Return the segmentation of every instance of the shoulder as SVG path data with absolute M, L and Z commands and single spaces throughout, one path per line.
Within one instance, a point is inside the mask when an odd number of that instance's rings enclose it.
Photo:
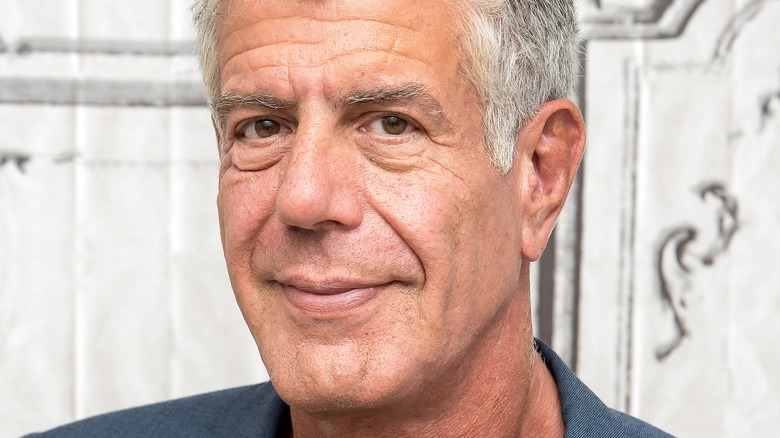
M 556 381 L 565 427 L 565 438 L 587 438 L 591 437 L 614 438 L 632 437 L 641 438 L 668 438 L 670 435 L 638 419 L 618 411 L 609 408 L 584 384 L 552 349 L 541 341 L 536 340 L 536 348 Z
M 281 421 L 289 416 L 289 409 L 277 395 L 270 382 L 261 384 L 230 389 L 109 413 L 89 418 L 57 428 L 41 434 L 30 435 L 30 437 L 52 438 L 113 436 L 126 437 L 241 437 L 274 436 Z

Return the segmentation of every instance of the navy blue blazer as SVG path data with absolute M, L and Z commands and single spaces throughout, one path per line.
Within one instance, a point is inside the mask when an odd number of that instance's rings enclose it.
M 579 380 L 573 372 L 549 346 L 539 340 L 535 340 L 535 345 L 553 376 L 557 384 L 565 430 L 564 438 L 589 438 L 593 437 L 606 438 L 634 437 L 641 438 L 657 438 L 672 437 L 668 434 L 642 421 L 623 413 L 607 407 L 584 383 Z
M 42 433 L 29 435 L 27 437 L 59 438 L 80 437 L 232 437 L 288 437 L 291 430 L 289 407 L 279 398 L 269 381 L 261 384 L 214 392 L 110 413 L 89 418 Z M 565 438 L 618 438 L 622 437 L 661 438 L 672 436 L 637 419 L 607 407 L 582 383 L 549 346 L 537 340 L 536 347 L 557 382 L 565 429 Z

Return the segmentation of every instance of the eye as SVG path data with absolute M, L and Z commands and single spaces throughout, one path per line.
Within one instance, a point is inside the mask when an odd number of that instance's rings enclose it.
M 370 127 L 373 132 L 388 134 L 394 136 L 398 136 L 410 132 L 414 127 L 406 120 L 397 116 L 385 116 L 373 121 L 370 125 Z
M 258 119 L 252 122 L 251 122 L 244 128 L 242 133 L 245 138 L 267 138 L 278 134 L 281 130 L 281 124 L 275 121 L 268 119 Z

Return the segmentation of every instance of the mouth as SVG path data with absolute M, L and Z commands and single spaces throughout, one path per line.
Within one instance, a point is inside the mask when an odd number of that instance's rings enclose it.
M 284 295 L 293 306 L 306 313 L 313 314 L 327 314 L 331 315 L 342 313 L 360 308 L 378 296 L 382 290 L 388 287 L 390 283 L 378 284 L 367 284 L 356 282 L 338 280 L 320 281 L 312 281 L 296 280 L 298 281 L 281 282 Z

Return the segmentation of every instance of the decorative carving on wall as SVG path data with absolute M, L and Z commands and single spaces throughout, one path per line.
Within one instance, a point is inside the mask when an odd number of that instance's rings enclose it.
M 690 335 L 686 317 L 688 305 L 688 294 L 693 287 L 690 277 L 696 267 L 708 267 L 714 264 L 718 257 L 726 253 L 739 227 L 737 200 L 729 194 L 722 183 L 708 183 L 697 190 L 702 202 L 710 198 L 716 199 L 718 206 L 715 212 L 716 233 L 704 252 L 700 253 L 690 248 L 690 244 L 697 240 L 700 233 L 698 227 L 686 224 L 671 229 L 662 236 L 657 255 L 656 269 L 659 281 L 660 295 L 663 302 L 671 310 L 674 335 L 670 340 L 656 347 L 655 356 L 658 361 L 663 361 L 679 348 L 684 339 Z
M 734 42 L 747 25 L 753 20 L 764 7 L 768 3 L 775 0 L 752 0 L 731 18 L 721 33 L 712 56 L 712 62 L 720 61 L 728 57 Z
M 763 130 L 769 120 L 777 115 L 780 110 L 780 90 L 767 94 L 761 101 L 761 116 L 760 129 Z
M 166 82 L 109 80 L 51 79 L 29 78 L 0 79 L 0 103 L 33 105 L 40 104 L 68 105 L 166 107 L 176 106 L 205 107 L 206 103 L 204 88 L 200 82 L 194 81 Z
M 640 9 L 619 8 L 607 9 L 596 3 L 599 12 L 586 16 L 585 21 L 585 26 L 588 39 L 595 40 L 655 39 L 666 39 L 675 38 L 681 35 L 693 15 L 704 0 L 656 0 L 647 6 Z
M 174 81 L 89 79 L 53 76 L 44 78 L 36 77 L 15 78 L 11 77 L 0 78 L 0 104 L 33 104 L 115 106 L 170 107 L 172 106 L 201 107 L 206 105 L 205 91 L 200 79 L 181 79 Z M 0 37 L 0 56 L 26 57 L 44 54 L 149 58 L 192 58 L 192 65 L 195 66 L 193 43 L 188 41 L 184 42 L 49 38 L 33 38 L 21 38 L 14 42 L 6 42 Z
M 199 80 L 173 82 L 85 80 L 65 78 L 2 78 L 0 82 L 0 104 L 34 104 L 120 106 L 203 106 L 206 102 L 203 87 Z M 604 39 L 608 40 L 673 38 L 681 34 L 698 7 L 705 0 L 656 0 L 643 9 L 603 9 L 596 1 L 597 13 L 585 17 L 586 31 L 589 39 Z M 7 56 L 28 56 L 38 54 L 65 54 L 149 57 L 194 57 L 193 42 L 139 41 L 50 38 L 23 38 L 15 42 L 5 42 L 0 36 L 0 54 Z
M 0 150 L 0 167 L 10 163 L 16 166 L 21 173 L 25 173 L 26 168 L 25 167 L 32 158 L 29 154 L 19 152 L 3 150 Z
M 172 57 L 177 56 L 195 56 L 193 42 L 175 41 L 142 41 L 120 40 L 92 39 L 40 38 L 21 38 L 13 45 L 4 46 L 0 38 L 0 46 L 11 52 L 22 55 L 28 55 L 39 53 L 87 54 L 114 55 L 154 56 Z

